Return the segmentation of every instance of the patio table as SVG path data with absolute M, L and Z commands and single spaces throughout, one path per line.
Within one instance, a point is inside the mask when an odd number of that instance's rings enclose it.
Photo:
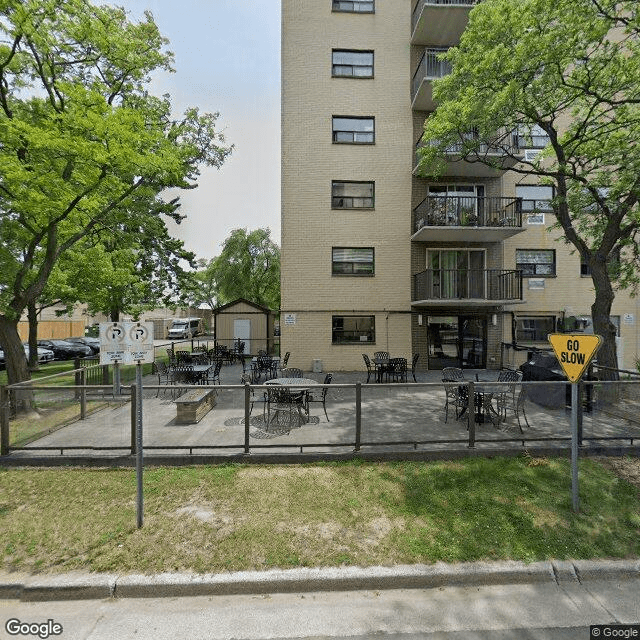
M 281 386 L 285 387 L 280 394 L 270 393 L 274 396 L 273 409 L 271 409 L 271 402 L 268 402 L 267 431 L 270 424 L 277 421 L 284 414 L 289 414 L 289 419 L 288 425 L 291 427 L 291 422 L 292 410 L 295 406 L 299 420 L 298 427 L 309 420 L 308 413 L 308 404 L 306 401 L 306 396 L 309 387 L 320 384 L 315 380 L 306 378 L 277 378 L 265 382 L 265 385 Z M 303 410 L 306 414 L 306 420 L 303 414 Z M 269 414 L 273 411 L 273 417 Z

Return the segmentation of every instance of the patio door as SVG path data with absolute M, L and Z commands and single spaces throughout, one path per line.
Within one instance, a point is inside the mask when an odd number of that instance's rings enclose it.
M 428 369 L 433 370 L 441 370 L 446 367 L 467 368 L 486 368 L 487 332 L 487 318 L 480 316 L 430 316 L 427 321 L 428 345 Z
M 431 270 L 432 289 L 429 293 L 430 297 L 449 300 L 456 299 L 483 299 L 485 295 L 485 249 L 453 249 L 441 250 L 427 249 L 427 268 Z

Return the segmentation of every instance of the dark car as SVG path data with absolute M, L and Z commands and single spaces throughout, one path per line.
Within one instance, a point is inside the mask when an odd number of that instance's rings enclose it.
M 68 342 L 76 343 L 81 344 L 88 346 L 91 350 L 93 355 L 98 354 L 100 350 L 100 339 L 93 337 L 88 337 L 71 337 L 63 339 Z
M 38 346 L 46 348 L 54 352 L 55 360 L 65 360 L 72 359 L 76 357 L 88 357 L 92 355 L 92 350 L 87 346 L 82 344 L 69 342 L 57 339 L 52 339 L 48 340 L 38 340 L 37 342 Z
M 559 384 L 563 382 L 567 383 L 567 379 L 555 355 L 551 353 L 537 352 L 532 355 L 529 360 L 520 366 L 523 376 L 522 381 L 547 381 L 556 383 L 547 385 L 532 385 L 527 388 L 527 397 L 537 404 L 547 407 L 566 407 L 567 396 L 570 404 L 570 388 L 568 384 Z

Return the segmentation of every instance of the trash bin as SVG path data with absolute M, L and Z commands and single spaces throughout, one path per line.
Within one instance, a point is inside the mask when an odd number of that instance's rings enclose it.
M 313 360 L 312 371 L 315 373 L 322 373 L 322 360 L 320 359 L 315 359 Z

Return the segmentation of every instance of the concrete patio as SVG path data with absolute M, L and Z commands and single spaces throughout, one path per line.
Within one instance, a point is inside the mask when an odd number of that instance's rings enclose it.
M 245 454 L 248 443 L 251 455 L 282 454 L 353 455 L 356 441 L 356 382 L 366 382 L 366 372 L 335 372 L 327 397 L 328 422 L 320 403 L 312 405 L 310 421 L 292 429 L 266 429 L 262 418 L 263 404 L 255 404 L 251 418 L 249 437 L 245 442 L 244 409 L 244 389 L 240 384 L 242 369 L 237 365 L 224 365 L 221 376 L 222 387 L 217 389 L 216 405 L 197 424 L 176 424 L 176 408 L 171 387 L 163 387 L 158 393 L 156 376 L 147 376 L 143 383 L 143 425 L 145 456 L 235 456 Z M 370 384 L 361 386 L 361 428 L 359 453 L 364 454 L 390 454 L 431 453 L 442 456 L 445 452 L 469 452 L 471 446 L 477 452 L 527 450 L 543 448 L 568 448 L 571 431 L 571 412 L 563 407 L 548 409 L 527 399 L 525 409 L 530 427 L 521 418 L 524 434 L 520 432 L 514 412 L 510 412 L 507 421 L 495 425 L 490 422 L 475 424 L 475 439 L 470 443 L 466 420 L 455 420 L 455 411 L 450 408 L 448 419 L 445 423 L 445 395 L 439 370 L 417 374 L 418 383 Z M 115 399 L 107 395 L 108 406 L 30 443 L 24 449 L 11 452 L 10 459 L 40 456 L 101 458 L 131 456 L 131 404 L 128 397 Z M 636 446 L 640 435 L 640 423 L 595 410 L 583 416 L 584 448 Z M 325 373 L 305 373 L 322 384 Z M 625 437 L 621 440 L 600 441 L 587 439 Z M 255 388 L 255 397 L 262 398 L 264 389 Z M 497 376 L 497 372 L 482 371 L 483 377 Z M 464 371 L 469 380 L 474 380 L 474 371 Z M 524 383 L 526 389 L 542 383 Z M 638 398 L 637 384 L 632 389 Z

